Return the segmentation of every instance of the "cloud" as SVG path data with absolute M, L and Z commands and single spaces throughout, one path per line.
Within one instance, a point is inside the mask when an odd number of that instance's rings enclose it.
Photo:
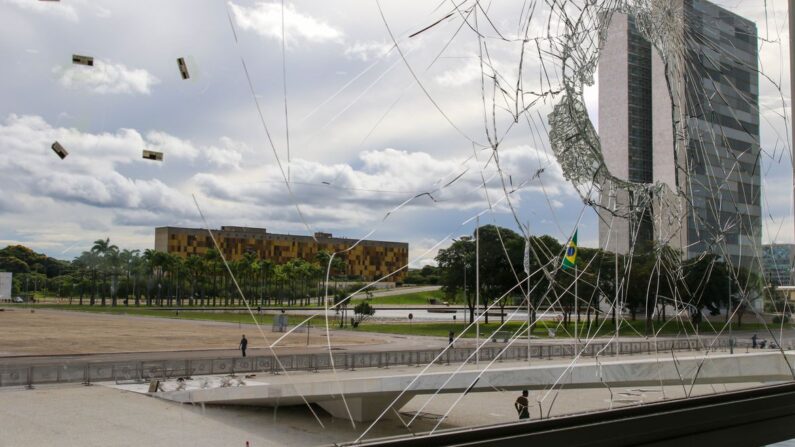
M 464 53 L 468 56 L 457 58 L 454 66 L 435 76 L 434 81 L 439 85 L 452 88 L 461 87 L 467 84 L 475 82 L 480 83 L 482 70 L 487 79 L 498 75 L 502 83 L 506 85 L 513 85 L 516 81 L 515 67 L 517 62 L 514 55 L 500 47 L 491 49 L 488 59 L 484 57 L 481 71 L 481 59 L 477 56 L 476 49 Z M 536 62 L 531 59 L 526 59 L 523 63 L 523 72 L 532 73 L 535 68 Z
M 144 69 L 131 69 L 120 63 L 116 64 L 95 59 L 93 68 L 81 65 L 71 65 L 67 67 L 57 66 L 52 71 L 59 76 L 59 83 L 64 87 L 71 89 L 84 89 L 96 94 L 141 94 L 150 95 L 152 87 L 161 81 Z
M 69 20 L 74 22 L 78 21 L 78 14 L 74 7 L 64 2 L 48 2 L 25 0 L 4 0 L 6 4 L 11 4 L 21 9 L 40 14 L 50 15 Z
M 221 137 L 219 146 L 210 146 L 203 148 L 203 154 L 205 158 L 211 164 L 219 168 L 226 168 L 241 169 L 240 165 L 243 158 L 243 154 L 251 152 L 247 145 L 243 143 L 235 141 L 227 137 Z
M 360 42 L 358 41 L 347 47 L 344 53 L 347 57 L 364 61 L 381 58 L 390 53 L 394 45 L 390 43 L 376 41 Z
M 253 7 L 242 6 L 229 2 L 236 24 L 243 30 L 252 31 L 264 37 L 281 40 L 282 36 L 282 3 L 257 2 Z M 284 31 L 287 44 L 291 44 L 301 40 L 314 43 L 327 42 L 343 42 L 343 31 L 311 16 L 299 13 L 293 5 L 285 4 L 284 9 Z
M 453 69 L 447 70 L 440 74 L 434 77 L 435 82 L 440 85 L 448 87 L 460 87 L 473 81 L 480 80 L 481 76 L 481 69 L 479 60 L 477 58 L 473 57 L 464 64 Z M 483 66 L 487 76 L 489 72 L 487 67 Z
M 292 213 L 294 208 L 293 200 L 297 201 L 304 214 L 323 224 L 338 227 L 357 228 L 378 223 L 389 211 L 408 200 L 404 208 L 411 210 L 443 210 L 458 211 L 488 208 L 482 185 L 485 176 L 490 201 L 496 203 L 505 195 L 501 179 L 493 162 L 470 159 L 440 158 L 424 152 L 412 152 L 389 148 L 361 152 L 357 160 L 347 163 L 328 164 L 295 158 L 291 163 L 292 183 L 292 195 L 288 193 L 277 166 L 272 164 L 235 174 L 217 173 L 201 173 L 193 176 L 192 182 L 197 190 L 210 199 L 238 205 L 238 208 L 257 207 L 267 203 L 266 215 L 280 209 L 282 213 Z M 545 192 L 550 198 L 566 196 L 573 197 L 574 192 L 565 180 L 558 164 L 547 164 L 542 175 L 543 185 L 534 177 L 539 168 L 538 161 L 543 155 L 528 145 L 502 148 L 500 158 L 507 191 L 523 186 L 520 192 L 511 196 L 515 206 L 522 202 L 524 193 L 536 194 L 540 200 Z M 504 201 L 494 207 L 499 212 L 509 212 Z
M 0 204 L 1 209 L 20 208 L 21 195 L 44 198 L 61 205 L 84 205 L 92 208 L 133 211 L 139 211 L 134 220 L 128 212 L 126 221 L 140 220 L 140 211 L 159 216 L 161 220 L 171 218 L 178 219 L 196 214 L 189 191 L 182 189 L 179 170 L 187 167 L 209 173 L 219 169 L 239 168 L 242 153 L 248 152 L 247 146 L 228 138 L 221 138 L 218 145 L 197 145 L 161 131 L 150 131 L 144 136 L 134 129 L 120 129 L 116 132 L 92 134 L 73 129 L 52 127 L 42 117 L 11 114 L 0 126 L 0 145 L 4 151 L 4 157 L 0 158 L 0 188 L 9 191 L 7 186 L 14 185 L 13 192 L 6 194 Z M 162 164 L 141 159 L 141 151 L 144 147 L 165 152 L 165 160 Z M 59 141 L 69 152 L 69 156 L 62 161 L 49 149 L 53 141 Z M 153 173 L 157 173 L 159 178 L 151 178 Z

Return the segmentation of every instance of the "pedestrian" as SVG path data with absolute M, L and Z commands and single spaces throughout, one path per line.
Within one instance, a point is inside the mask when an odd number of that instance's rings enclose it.
M 454 333 L 455 332 L 451 331 L 449 333 L 449 345 L 452 347 L 454 339 Z
M 527 390 L 523 390 L 522 395 L 517 398 L 515 402 L 515 408 L 518 414 L 520 420 L 525 419 L 529 419 L 529 407 L 528 394 L 529 394 Z
M 752 342 L 752 348 L 756 349 L 757 347 L 757 341 L 758 337 L 756 333 L 755 332 L 751 338 Z
M 241 340 L 239 344 L 239 349 L 241 349 L 242 355 L 242 357 L 246 357 L 246 351 L 248 342 L 245 335 L 243 335 Z
M 762 349 L 764 349 L 767 343 L 767 340 L 762 340 L 759 344 L 759 348 Z

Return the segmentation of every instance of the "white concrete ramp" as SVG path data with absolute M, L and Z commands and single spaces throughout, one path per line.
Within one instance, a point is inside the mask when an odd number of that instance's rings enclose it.
M 258 377 L 259 383 L 236 387 L 221 387 L 156 393 L 156 397 L 184 403 L 272 406 L 303 404 L 303 400 L 317 404 L 336 417 L 348 418 L 340 396 L 343 392 L 354 419 L 360 421 L 373 419 L 407 387 L 407 391 L 395 406 L 396 411 L 414 396 L 435 393 L 485 392 L 499 390 L 547 389 L 553 385 L 568 388 L 620 387 L 732 383 L 793 381 L 792 367 L 795 355 L 788 352 L 786 361 L 779 351 L 741 354 L 694 354 L 685 356 L 633 359 L 584 359 L 569 368 L 568 363 L 543 361 L 530 366 L 499 364 L 483 373 L 473 364 L 455 374 L 454 367 L 434 367 L 418 378 L 420 368 L 399 371 L 379 369 L 338 372 L 336 381 L 331 373 Z

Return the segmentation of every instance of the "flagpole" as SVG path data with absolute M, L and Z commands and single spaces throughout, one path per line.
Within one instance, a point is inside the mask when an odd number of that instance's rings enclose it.
M 480 292 L 479 283 L 479 214 L 476 218 L 476 287 L 476 364 L 479 364 L 479 350 L 480 346 L 479 337 L 480 332 L 479 329 L 480 310 L 479 305 L 480 300 L 479 299 Z
M 527 332 L 527 358 L 528 364 L 530 364 L 531 358 L 531 348 L 532 322 L 531 313 L 530 290 L 530 272 L 529 259 L 530 237 L 530 225 L 528 220 L 526 231 L 526 242 L 523 265 L 525 273 L 527 276 L 527 287 L 526 291 L 527 307 L 527 321 L 528 325 Z
M 567 270 L 573 267 L 574 271 L 574 308 L 577 315 L 575 320 L 574 337 L 574 354 L 575 358 L 579 347 L 579 313 L 578 290 L 578 270 L 576 262 L 578 249 L 577 240 L 577 229 L 567 243 L 562 266 L 562 270 Z M 569 307 L 568 314 L 568 319 L 570 320 L 571 307 Z M 567 316 L 565 307 L 564 310 L 564 320 Z
M 574 353 L 574 357 L 576 358 L 579 346 L 579 335 L 578 331 L 579 321 L 579 317 L 578 286 L 578 271 L 575 258 L 574 271 L 574 299 L 576 316 L 575 323 L 575 331 L 574 329 L 575 337 L 575 341 L 574 346 L 575 348 Z
M 613 311 L 615 316 L 614 322 L 615 328 L 615 340 L 616 346 L 620 346 L 619 343 L 619 333 L 620 319 L 621 315 L 620 313 L 622 309 L 619 304 L 619 285 L 618 281 L 619 269 L 617 247 L 616 243 L 616 252 L 614 252 L 615 265 L 614 284 L 614 289 L 615 294 L 614 301 L 614 307 Z

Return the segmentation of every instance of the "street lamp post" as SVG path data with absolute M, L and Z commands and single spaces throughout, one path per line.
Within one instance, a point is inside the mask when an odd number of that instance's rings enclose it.
M 475 264 L 476 272 L 476 311 L 479 311 L 480 298 L 479 275 L 479 216 L 477 216 L 476 221 L 476 266 Z M 479 315 L 476 314 L 476 364 L 479 364 L 480 333 L 479 328 Z
M 467 268 L 469 267 L 467 263 L 464 261 L 463 266 L 464 267 L 463 272 L 463 276 L 464 280 L 463 289 L 464 301 L 465 305 L 468 305 L 467 296 L 467 285 L 466 276 Z

